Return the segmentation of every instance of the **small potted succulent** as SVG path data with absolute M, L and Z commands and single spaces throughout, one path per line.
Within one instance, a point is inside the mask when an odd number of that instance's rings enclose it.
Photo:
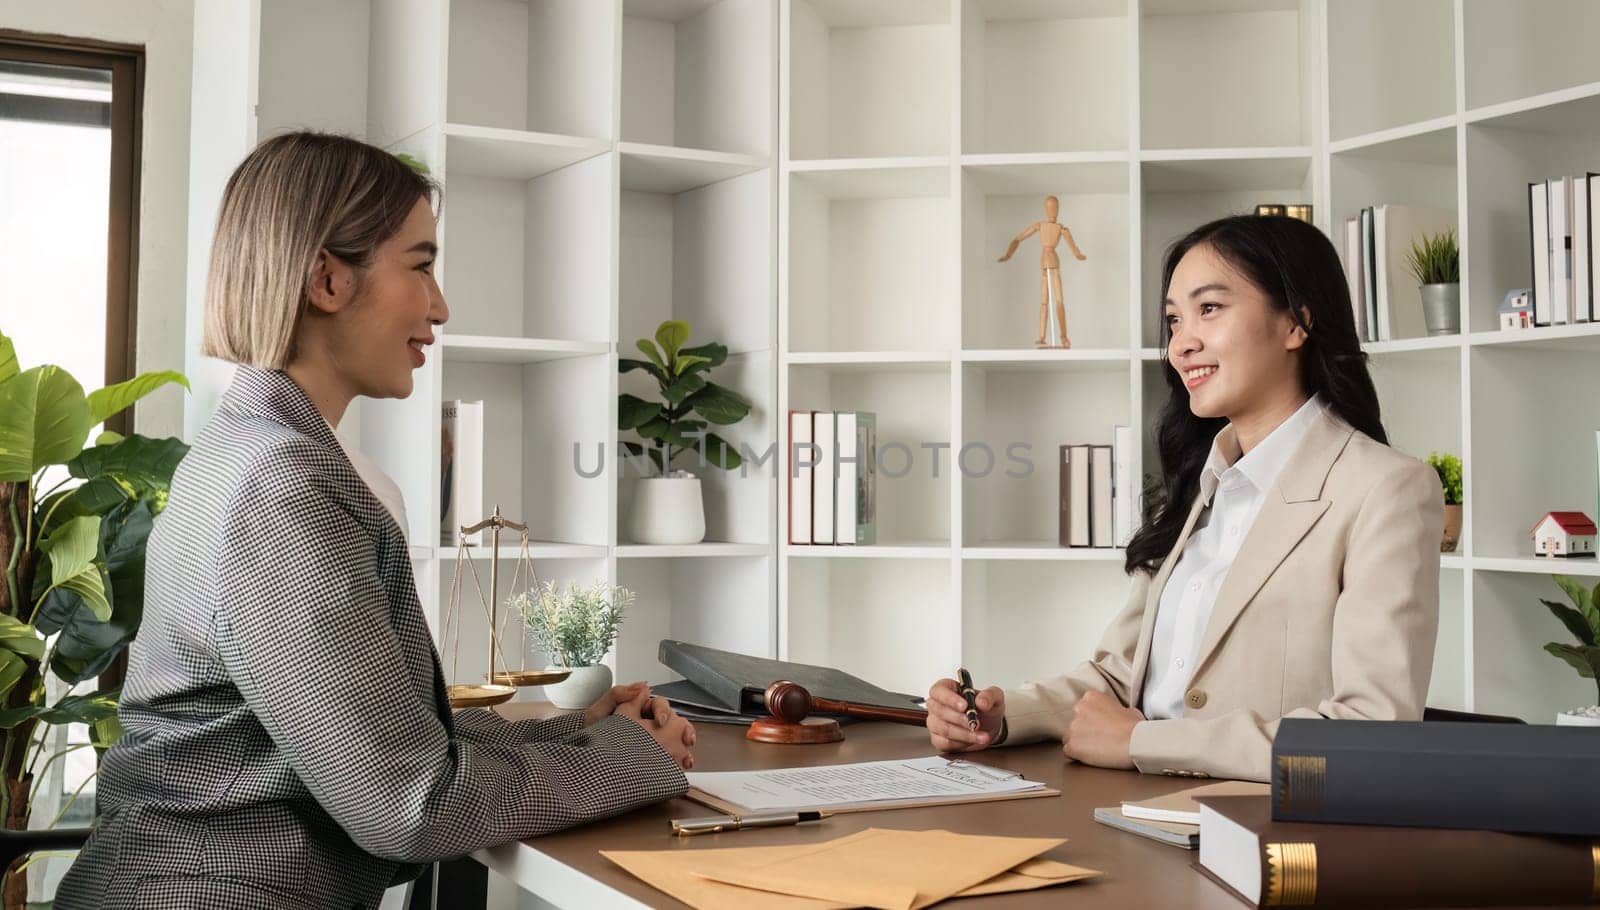
M 1582 678 L 1596 681 L 1598 698 L 1600 698 L 1600 584 L 1593 591 L 1568 576 L 1552 576 L 1565 591 L 1572 602 L 1571 607 L 1558 602 L 1541 599 L 1541 603 L 1555 615 L 1577 640 L 1577 645 L 1559 642 L 1546 643 L 1544 650 L 1572 666 Z M 1597 704 L 1557 713 L 1556 724 L 1564 725 L 1600 726 L 1600 700 Z
M 639 338 L 635 345 L 648 359 L 620 359 L 619 372 L 643 371 L 656 381 L 660 399 L 654 402 L 624 392 L 618 399 L 618 429 L 636 433 L 640 441 L 623 441 L 620 448 L 634 460 L 644 456 L 656 475 L 638 480 L 628 524 L 629 538 L 640 544 L 692 544 L 703 540 L 705 533 L 704 507 L 699 478 L 687 470 L 673 470 L 674 461 L 691 452 L 699 457 L 698 463 L 726 470 L 737 469 L 743 461 L 735 446 L 709 429 L 710 425 L 730 426 L 748 415 L 751 405 L 736 392 L 708 380 L 705 374 L 726 361 L 728 349 L 718 342 L 685 348 L 691 331 L 688 322 L 668 319 L 659 325 L 654 339 Z
M 1459 251 L 1455 230 L 1448 230 L 1432 236 L 1425 234 L 1413 242 L 1406 258 L 1410 270 L 1418 281 L 1426 328 L 1429 335 L 1457 334 L 1459 330 L 1460 295 Z
M 553 704 L 564 709 L 587 708 L 613 684 L 612 671 L 602 660 L 611 648 L 624 614 L 634 599 L 633 592 L 598 580 L 585 587 L 570 581 L 564 589 L 547 580 L 534 590 L 512 597 L 509 604 L 520 616 L 540 649 L 556 663 L 549 669 L 567 669 L 572 672 L 564 681 L 546 686 L 544 692 Z
M 1440 480 L 1445 502 L 1445 517 L 1443 537 L 1440 552 L 1455 552 L 1462 527 L 1462 466 L 1459 457 L 1432 452 L 1427 460 L 1428 464 L 1434 468 Z

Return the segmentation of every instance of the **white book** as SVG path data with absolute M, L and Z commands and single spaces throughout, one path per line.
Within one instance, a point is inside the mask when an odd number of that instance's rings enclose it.
M 1592 293 L 1591 212 L 1590 181 L 1587 176 L 1576 176 L 1571 178 L 1572 190 L 1572 230 L 1571 257 L 1573 276 L 1573 306 L 1576 322 L 1590 322 L 1593 318 Z
M 1134 499 L 1134 482 L 1131 460 L 1133 435 L 1131 427 L 1124 425 L 1114 426 L 1112 469 L 1114 546 L 1125 547 L 1133 534 L 1137 508 Z
M 1365 283 L 1363 275 L 1361 251 L 1362 247 L 1361 222 L 1359 217 L 1345 219 L 1344 228 L 1344 264 L 1358 337 L 1362 342 L 1371 341 L 1366 315 L 1365 296 Z
M 1374 335 L 1378 341 L 1388 341 L 1394 337 L 1392 330 L 1388 274 L 1389 262 L 1388 249 L 1389 235 L 1387 218 L 1389 206 L 1379 206 L 1374 209 L 1373 220 L 1373 248 L 1375 256 L 1373 269 L 1376 292 L 1376 308 L 1377 323 Z
M 1364 292 L 1363 297 L 1367 320 L 1367 341 L 1379 341 L 1379 324 L 1377 306 L 1377 290 L 1376 257 L 1374 241 L 1374 220 L 1375 212 L 1372 207 L 1365 207 L 1361 213 L 1361 263 Z
M 1090 529 L 1091 547 L 1108 548 L 1115 546 L 1113 523 L 1112 485 L 1113 465 L 1113 447 L 1108 445 L 1090 446 Z
M 453 401 L 442 402 L 441 479 L 441 512 L 440 541 L 443 546 L 457 545 L 460 527 L 477 523 L 485 517 L 483 506 L 483 401 Z M 482 545 L 483 531 L 467 536 L 467 544 Z
M 836 522 L 835 543 L 841 545 L 855 545 L 856 541 L 858 506 L 857 502 L 859 469 L 859 450 L 857 444 L 857 416 L 855 412 L 838 412 L 835 423 L 837 451 L 835 457 L 837 467 L 835 485 L 836 500 L 835 517 Z
M 1069 536 L 1069 547 L 1092 547 L 1090 524 L 1091 505 L 1090 495 L 1090 445 L 1074 445 L 1070 447 Z
M 835 544 L 835 512 L 836 498 L 835 487 L 837 464 L 835 456 L 836 426 L 834 413 L 830 411 L 815 411 L 813 415 L 813 440 L 819 450 L 813 477 L 813 497 L 812 544 Z
M 1552 324 L 1552 297 L 1549 246 L 1549 216 L 1547 196 L 1547 185 L 1542 181 L 1529 184 L 1529 214 L 1531 239 L 1530 255 L 1534 301 L 1534 326 L 1547 326 Z
M 1547 197 L 1548 211 L 1548 243 L 1550 266 L 1551 313 L 1553 324 L 1565 324 L 1571 321 L 1570 270 L 1570 231 L 1568 195 L 1565 179 L 1557 178 L 1548 181 Z
M 1424 235 L 1432 237 L 1455 229 L 1458 221 L 1456 211 L 1417 206 L 1391 204 L 1380 207 L 1377 214 L 1377 228 L 1381 242 L 1377 245 L 1380 264 L 1379 282 L 1384 340 L 1424 337 L 1427 333 L 1417 279 L 1409 267 L 1407 256 L 1414 243 L 1420 245 Z
M 788 540 L 790 544 L 809 545 L 812 541 L 812 486 L 816 453 L 809 447 L 813 441 L 812 412 L 808 410 L 790 410 L 789 415 L 789 431 L 790 453 L 788 485 Z

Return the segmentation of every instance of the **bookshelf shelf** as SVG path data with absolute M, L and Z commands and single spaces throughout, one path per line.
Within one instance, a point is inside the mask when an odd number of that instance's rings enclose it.
M 541 577 L 620 581 L 642 593 L 614 656 L 619 675 L 661 680 L 654 640 L 668 635 L 845 669 L 914 693 L 962 663 L 996 684 L 1056 672 L 1090 651 L 1128 591 L 1119 552 L 1054 547 L 1055 484 L 1037 472 L 1011 489 L 949 469 L 962 444 L 1031 435 L 1034 446 L 1107 441 L 1114 422 L 1136 427 L 1135 476 L 1159 472 L 1150 428 L 1167 395 L 1157 302 L 1165 247 L 1201 222 L 1265 202 L 1314 204 L 1316 223 L 1331 234 L 1363 206 L 1398 203 L 1456 210 L 1462 248 L 1462 335 L 1367 344 L 1390 440 L 1412 456 L 1445 450 L 1463 457 L 1467 490 L 1463 552 L 1442 559 L 1440 636 L 1430 704 L 1545 718 L 1591 695 L 1539 646 L 1563 634 L 1536 606 L 1553 570 L 1600 577 L 1592 562 L 1550 565 L 1525 554 L 1524 532 L 1542 510 L 1592 507 L 1600 407 L 1582 392 L 1600 380 L 1600 322 L 1500 333 L 1496 309 L 1505 291 L 1530 285 L 1526 183 L 1600 168 L 1600 59 L 1590 48 L 1600 17 L 1593 0 L 830 0 L 345 0 L 321 6 L 272 3 L 239 22 L 258 61 L 249 81 L 198 70 L 250 124 L 196 122 L 191 156 L 191 250 L 208 243 L 223 179 L 255 140 L 299 125 L 338 130 L 423 159 L 447 185 L 439 275 L 453 315 L 408 401 L 361 403 L 359 442 L 403 488 L 423 599 L 435 626 L 454 551 L 436 546 L 440 402 L 482 399 L 495 440 L 484 497 L 533 522 Z M 616 394 L 636 388 L 615 364 L 664 318 L 681 318 L 736 353 L 714 376 L 754 402 L 738 438 L 758 449 L 785 442 L 787 409 L 867 410 L 917 457 L 914 472 L 878 487 L 878 546 L 789 547 L 783 471 L 703 472 L 709 542 L 679 549 L 632 545 L 625 537 L 634 481 L 613 469 L 587 478 L 597 449 L 616 454 Z M 994 262 L 1010 238 L 1040 216 L 1043 194 L 1053 193 L 1088 262 L 1063 261 L 1071 351 L 1036 351 L 1037 278 L 1031 237 L 1009 263 Z M 934 478 L 922 443 L 950 445 Z M 203 287 L 205 257 L 190 257 L 190 287 Z M 1039 96 L 1034 73 L 1047 65 L 1053 79 Z
M 608 550 L 606 546 L 543 540 L 530 541 L 530 554 L 534 560 L 604 560 Z M 432 548 L 433 558 L 446 562 L 455 562 L 459 550 L 453 545 Z M 502 543 L 498 550 L 498 554 L 504 566 L 508 560 L 514 561 L 522 555 L 520 545 L 509 545 Z M 491 556 L 491 548 L 486 545 L 468 547 L 469 558 L 476 560 L 488 560 Z

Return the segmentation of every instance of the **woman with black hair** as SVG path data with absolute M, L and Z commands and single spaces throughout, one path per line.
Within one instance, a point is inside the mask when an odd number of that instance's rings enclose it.
M 930 690 L 928 727 L 935 747 L 951 752 L 1059 738 L 1066 756 L 1086 763 L 1156 773 L 1268 780 L 1272 737 L 1281 717 L 1419 720 L 1430 677 L 1438 614 L 1438 574 L 1443 515 L 1441 488 L 1429 466 L 1388 447 L 1375 390 L 1357 339 L 1345 277 L 1333 246 L 1314 226 L 1284 217 L 1236 216 L 1205 224 L 1174 245 L 1165 258 L 1162 303 L 1169 397 L 1156 429 L 1163 473 L 1161 485 L 1147 494 L 1143 522 L 1127 548 L 1126 571 L 1135 579 L 1129 601 L 1112 622 L 1092 658 L 1065 675 L 1007 690 L 991 687 L 978 695 L 979 727 L 968 729 L 965 703 L 951 680 L 940 680 Z

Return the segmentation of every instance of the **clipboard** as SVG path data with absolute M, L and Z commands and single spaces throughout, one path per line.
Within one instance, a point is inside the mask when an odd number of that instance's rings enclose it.
M 788 807 L 781 810 L 757 810 L 717 796 L 692 785 L 687 794 L 689 799 L 729 815 L 743 815 L 758 811 L 797 811 L 818 810 L 836 814 L 881 811 L 906 808 L 918 808 L 1045 797 L 1060 797 L 1060 790 L 1041 785 L 1030 789 L 1005 792 L 979 793 L 957 793 L 855 802 L 830 802 L 813 805 Z M 986 775 L 1001 771 L 1006 779 L 1027 780 L 1021 773 L 957 759 L 946 759 L 950 765 L 961 765 L 982 769 Z M 791 769 L 765 769 L 771 771 Z

